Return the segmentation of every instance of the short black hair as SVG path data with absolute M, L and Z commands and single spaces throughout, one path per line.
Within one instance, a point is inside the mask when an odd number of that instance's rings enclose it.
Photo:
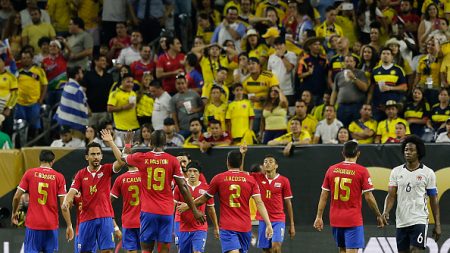
M 79 17 L 72 17 L 71 19 L 73 24 L 78 26 L 80 28 L 84 30 L 85 28 L 85 24 L 83 20 Z
M 186 167 L 186 171 L 190 169 L 190 168 L 194 168 L 198 170 L 200 172 L 201 172 L 203 168 L 202 167 L 202 166 L 199 161 L 194 160 L 190 162 L 189 162 Z
M 49 163 L 54 161 L 55 159 L 55 154 L 50 150 L 42 150 L 40 153 L 39 158 L 40 162 L 44 162 Z
M 189 66 L 195 67 L 198 63 L 198 59 L 196 55 L 192 53 L 188 53 L 186 57 L 186 62 L 187 62 Z
M 405 148 L 408 143 L 410 143 L 415 144 L 417 151 L 418 155 L 418 159 L 421 160 L 425 156 L 426 152 L 425 144 L 424 143 L 422 139 L 416 135 L 408 135 L 403 141 L 401 145 L 401 149 L 403 154 L 405 149 Z
M 149 86 L 160 89 L 161 88 L 162 88 L 161 82 L 156 79 L 152 80 Z
M 285 44 L 285 38 L 281 37 L 277 37 L 276 39 L 275 37 L 274 44 L 274 45 L 278 45 Z
M 38 46 L 39 48 L 42 47 L 43 44 L 45 43 L 50 44 L 51 39 L 49 37 L 43 36 L 45 37 L 41 37 L 38 41 Z
M 152 147 L 157 148 L 163 148 L 166 144 L 166 136 L 163 130 L 155 130 L 151 135 L 151 143 Z
M 228 73 L 229 71 L 229 69 L 225 67 L 221 66 L 219 66 L 219 69 L 218 67 L 217 72 L 224 70 L 225 71 Z
M 201 122 L 200 118 L 196 117 L 192 118 L 189 120 L 189 126 L 192 122 L 197 121 L 201 124 L 199 125 L 202 125 L 202 120 Z
M 89 153 L 90 148 L 100 148 L 101 152 L 102 150 L 102 148 L 100 144 L 96 142 L 93 142 L 87 145 L 85 150 L 85 154 L 88 155 Z
M 264 159 L 269 158 L 271 158 L 275 160 L 276 164 L 278 164 L 278 159 L 272 154 L 266 154 L 264 158 Z
M 240 168 L 240 167 L 242 163 L 242 155 L 238 150 L 234 150 L 229 152 L 228 151 L 227 158 L 227 163 L 230 167 L 235 168 Z
M 221 124 L 221 122 L 219 120 L 215 119 L 211 119 L 210 121 L 209 119 L 209 125 L 216 124 L 222 125 Z
M 236 88 L 240 87 L 243 88 L 243 84 L 241 83 L 235 83 L 232 87 L 233 92 Z
M 345 158 L 355 158 L 358 154 L 359 150 L 359 146 L 357 142 L 353 140 L 351 140 L 346 142 L 345 141 L 343 148 L 343 154 Z
M 398 125 L 402 125 L 406 130 L 406 124 L 402 122 L 398 122 L 398 123 L 395 124 Z
M 393 54 L 391 49 L 389 47 L 385 46 L 386 47 L 382 47 L 379 51 L 380 57 L 382 53 L 384 51 L 388 51 L 392 54 Z
M 291 122 L 293 121 L 297 121 L 301 124 L 299 125 L 302 125 L 302 120 L 301 119 L 297 117 L 293 117 L 291 120 Z M 304 104 L 304 101 L 302 100 L 300 101 L 296 101 L 299 102 L 303 102 Z
M 76 66 L 72 67 L 68 67 L 66 71 L 68 79 L 69 78 L 75 79 L 76 76 L 79 72 L 81 68 L 82 70 L 81 66 Z
M 185 152 L 179 152 L 179 154 L 178 152 L 176 156 L 186 156 L 190 161 L 191 159 L 191 155 L 189 153 Z
M 327 13 L 331 11 L 337 9 L 333 6 L 335 5 L 331 5 L 327 7 L 326 6 L 325 12 Z

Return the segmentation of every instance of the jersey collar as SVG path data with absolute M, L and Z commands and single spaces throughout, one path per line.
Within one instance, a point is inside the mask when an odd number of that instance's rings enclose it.
M 419 169 L 423 169 L 424 166 L 423 163 L 420 163 L 417 169 L 415 170 Z M 406 168 L 406 162 L 403 166 L 403 168 L 404 168 L 409 171 L 411 170 L 408 170 L 407 166 Z M 413 172 L 412 170 L 411 172 Z

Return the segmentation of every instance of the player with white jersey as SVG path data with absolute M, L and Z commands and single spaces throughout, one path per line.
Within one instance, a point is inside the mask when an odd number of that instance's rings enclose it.
M 417 252 L 425 249 L 426 245 L 429 212 L 427 204 L 429 198 L 435 225 L 433 232 L 433 237 L 436 242 L 439 238 L 441 233 L 440 215 L 436 182 L 436 176 L 433 170 L 420 162 L 425 155 L 425 146 L 422 140 L 415 135 L 411 135 L 404 140 L 401 147 L 406 163 L 392 169 L 389 181 L 389 189 L 385 205 L 384 215 L 388 220 L 390 211 L 393 207 L 395 201 L 397 201 L 396 216 L 396 231 L 397 248 L 399 253 L 413 252 Z

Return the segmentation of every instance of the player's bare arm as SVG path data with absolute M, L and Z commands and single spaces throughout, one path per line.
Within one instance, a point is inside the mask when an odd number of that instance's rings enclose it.
M 65 210 L 61 208 L 63 218 L 64 218 L 67 227 L 66 230 L 66 238 L 69 242 L 70 241 L 74 238 L 74 231 L 72 227 L 70 212 L 68 209 Z M 64 199 L 63 195 L 59 197 L 59 202 L 62 203 L 63 203 Z
M 322 190 L 319 201 L 317 211 L 316 218 L 313 225 L 316 230 L 321 231 L 322 231 L 324 226 L 323 223 L 323 213 L 327 203 L 329 195 L 329 191 L 323 190 L 322 188 Z
M 63 203 L 61 207 L 62 210 L 69 210 L 72 205 L 73 205 L 73 201 L 76 194 L 78 193 L 76 189 L 70 188 L 64 199 Z
M 182 178 L 174 177 L 177 184 L 182 195 L 190 209 L 191 209 L 196 220 L 203 224 L 205 221 L 205 217 L 203 213 L 199 211 L 193 201 L 192 196 L 189 190 L 185 180 Z
M 199 197 L 194 200 L 194 203 L 196 207 L 200 206 L 204 204 L 211 198 L 209 195 L 205 194 Z M 190 209 L 190 208 L 187 203 L 182 202 L 178 202 L 179 204 L 177 207 L 177 211 L 182 212 L 184 212 Z
M 18 225 L 19 214 L 18 209 L 21 197 L 23 195 L 24 191 L 18 188 L 19 189 L 17 189 L 12 201 L 12 210 L 11 221 L 13 225 Z
M 113 170 L 115 173 L 119 172 L 126 163 L 122 160 L 122 154 L 118 147 L 116 146 L 110 131 L 106 129 L 104 129 L 100 131 L 102 140 L 111 148 L 116 159 L 116 160 L 113 165 Z
M 217 217 L 216 213 L 215 208 L 214 206 L 207 206 L 207 213 L 213 224 L 214 230 L 214 235 L 216 239 L 219 239 L 219 226 Z
M 388 190 L 388 194 L 386 197 L 383 214 L 386 220 L 389 220 L 389 214 L 394 205 L 397 198 L 397 187 L 395 186 L 390 186 Z
M 260 195 L 253 195 L 252 198 L 254 199 L 257 209 L 264 221 L 266 225 L 266 229 L 265 234 L 266 234 L 266 238 L 270 239 L 273 235 L 273 229 L 267 211 L 263 202 Z
M 383 228 L 387 223 L 386 217 L 382 215 L 379 209 L 376 201 L 371 191 L 367 192 L 365 192 L 364 195 L 366 201 L 370 208 L 374 213 L 376 215 L 377 223 L 379 228 Z
M 294 217 L 292 203 L 291 198 L 286 198 L 288 199 L 284 199 L 284 203 L 286 207 L 288 216 L 289 218 L 289 234 L 291 239 L 293 239 L 295 235 L 296 232 L 295 231 Z
M 440 213 L 438 195 L 434 195 L 436 196 L 431 196 L 429 197 L 430 201 L 430 206 L 432 210 L 433 218 L 434 216 L 435 225 L 433 231 L 433 235 L 432 233 L 433 238 L 436 242 L 439 240 L 441 233 Z

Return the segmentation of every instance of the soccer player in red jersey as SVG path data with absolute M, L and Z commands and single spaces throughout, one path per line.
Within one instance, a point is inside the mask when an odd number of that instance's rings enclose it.
M 265 236 L 265 224 L 261 216 L 257 214 L 256 219 L 259 220 L 258 243 L 257 247 L 263 249 L 263 252 L 274 253 L 281 253 L 281 246 L 284 239 L 285 225 L 285 221 L 284 204 L 286 207 L 289 218 L 289 234 L 292 239 L 295 235 L 295 229 L 292 204 L 291 200 L 293 196 L 292 195 L 289 179 L 277 173 L 278 163 L 275 157 L 271 155 L 266 155 L 263 164 L 263 173 L 253 173 L 251 174 L 257 182 L 261 192 L 261 197 L 267 210 L 274 232 L 273 236 L 269 241 Z
M 204 253 L 207 236 L 208 223 L 202 224 L 198 223 L 193 216 L 192 212 L 188 211 L 180 214 L 179 253 Z M 187 183 L 190 189 L 192 197 L 195 198 L 199 197 L 205 193 L 208 188 L 207 184 L 199 180 L 201 169 L 201 165 L 196 161 L 191 161 L 186 167 L 188 178 Z M 200 211 L 205 212 L 205 208 L 207 208 L 208 214 L 214 225 L 214 233 L 217 239 L 219 236 L 219 228 L 216 214 L 214 206 L 214 199 L 212 198 L 207 201 L 207 204 L 199 207 Z M 184 199 L 177 186 L 174 191 L 174 198 L 176 202 L 183 203 Z
M 151 138 L 152 151 L 145 153 L 136 153 L 127 155 L 125 159 L 128 165 L 137 167 L 141 173 L 142 180 L 141 207 L 140 223 L 141 223 L 140 237 L 142 253 L 150 253 L 154 246 L 156 240 L 158 242 L 168 243 L 172 242 L 173 220 L 173 213 L 174 207 L 173 194 L 171 186 L 172 179 L 175 179 L 180 191 L 187 203 L 193 210 L 193 214 L 196 220 L 202 223 L 205 221 L 204 214 L 195 207 L 193 200 L 183 175 L 177 158 L 163 151 L 166 141 L 165 133 L 161 130 L 157 130 L 152 133 Z M 168 244 L 163 244 L 161 248 L 160 252 L 168 252 Z M 124 151 L 128 152 L 127 147 Z
M 24 245 L 25 252 L 35 253 L 44 252 L 56 252 L 58 249 L 58 225 L 59 221 L 58 212 L 58 198 L 61 203 L 66 193 L 66 184 L 64 176 L 60 173 L 52 169 L 55 160 L 55 156 L 53 152 L 48 150 L 42 150 L 39 157 L 41 166 L 27 170 L 21 180 L 12 202 L 12 223 L 17 225 L 19 216 L 18 208 L 21 196 L 24 192 L 29 192 L 29 206 L 25 221 L 26 231 Z M 70 214 L 67 210 L 62 210 L 63 217 L 67 225 L 66 232 L 66 237 L 69 241 L 73 239 L 73 231 Z
M 140 248 L 139 239 L 140 225 L 139 214 L 140 216 L 141 204 L 140 199 L 141 177 L 137 168 L 133 167 L 129 167 L 127 172 L 117 177 L 111 191 L 111 201 L 122 196 L 123 200 L 123 207 L 121 221 L 122 219 L 122 248 L 127 250 L 130 253 L 136 253 Z
M 79 252 L 83 253 L 88 252 L 96 252 L 97 247 L 103 253 L 112 253 L 115 247 L 114 238 L 114 230 L 113 219 L 114 215 L 111 203 L 110 196 L 111 182 L 112 174 L 119 172 L 124 163 L 120 159 L 112 164 L 105 164 L 101 165 L 102 155 L 102 147 L 96 142 L 87 145 L 85 158 L 88 162 L 88 166 L 78 171 L 63 204 L 63 209 L 69 209 L 75 195 L 81 191 L 82 209 L 80 216 L 78 243 Z M 114 143 L 111 133 L 106 129 L 101 131 L 103 141 L 111 147 L 116 159 L 121 157 L 121 152 Z
M 273 234 L 272 226 L 266 209 L 261 199 L 259 188 L 254 178 L 246 172 L 241 171 L 242 155 L 239 151 L 229 151 L 227 158 L 227 163 L 228 171 L 215 175 L 211 182 L 207 192 L 195 200 L 195 204 L 199 206 L 205 203 L 216 194 L 219 194 L 220 206 L 220 238 L 223 253 L 232 253 L 247 252 L 249 248 L 251 237 L 251 230 L 252 226 L 250 217 L 249 202 L 252 197 L 255 200 L 257 208 L 266 225 L 266 230 L 265 232 L 266 238 L 270 239 Z M 178 211 L 184 211 L 188 209 L 186 205 L 179 205 Z
M 329 194 L 331 195 L 330 220 L 335 241 L 341 253 L 356 253 L 361 248 L 365 247 L 362 213 L 361 211 L 362 203 L 361 195 L 363 195 L 369 206 L 375 214 L 377 219 L 378 227 L 384 227 L 387 223 L 386 219 L 381 215 L 376 201 L 371 191 L 374 190 L 368 170 L 364 167 L 356 163 L 360 153 L 357 141 L 349 141 L 344 144 L 342 153 L 345 159 L 343 162 L 333 165 L 327 170 L 323 183 L 316 218 L 314 222 L 314 227 L 319 231 L 323 231 L 323 222 L 322 218 Z

